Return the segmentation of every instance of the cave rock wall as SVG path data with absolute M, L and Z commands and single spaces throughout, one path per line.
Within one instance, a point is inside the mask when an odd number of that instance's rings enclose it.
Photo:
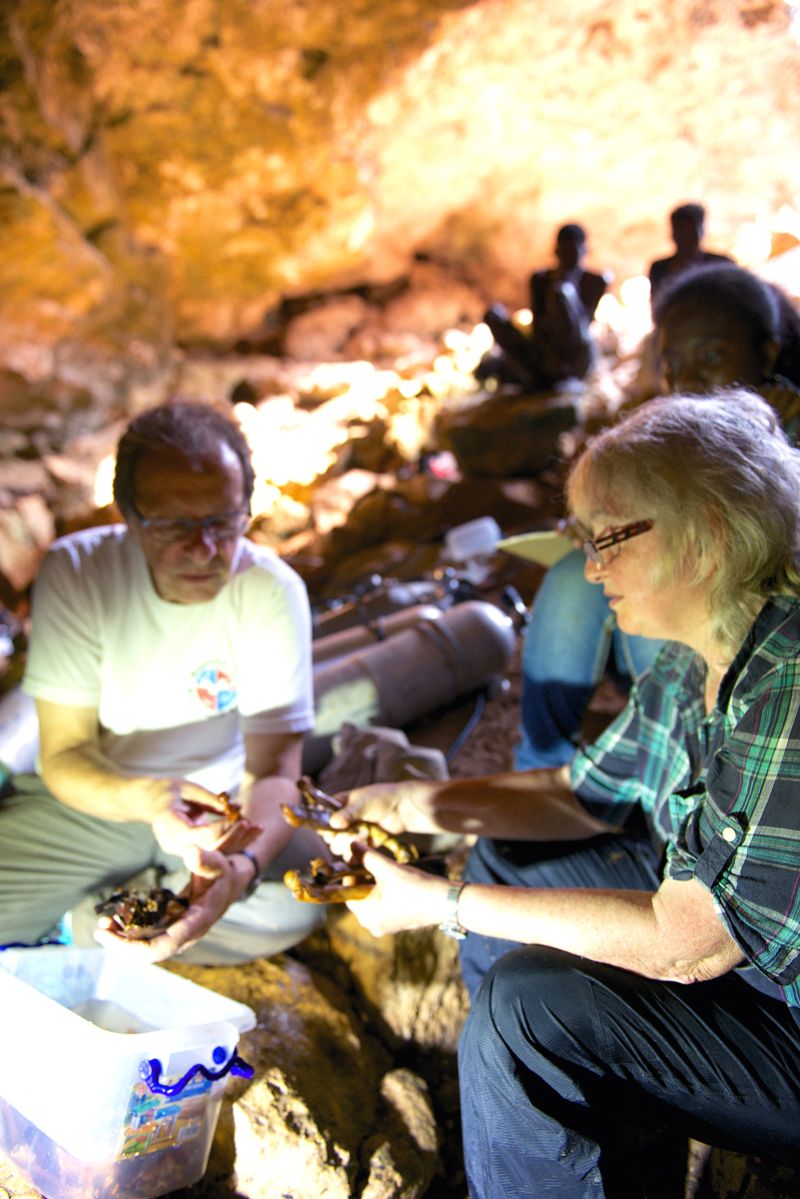
M 284 297 L 386 285 L 403 277 L 420 254 L 495 297 L 520 301 L 527 271 L 550 255 L 554 227 L 563 220 L 582 219 L 590 230 L 592 260 L 622 278 L 642 271 L 651 257 L 668 251 L 665 214 L 680 200 L 701 199 L 709 205 L 709 245 L 730 250 L 741 224 L 799 207 L 800 51 L 791 20 L 795 8 L 779 0 L 674 0 L 667 6 L 634 0 L 382 0 L 68 0 L 6 0 L 0 20 L 0 215 L 7 238 L 0 268 L 0 364 L 41 379 L 88 355 L 126 378 L 158 368 L 176 345 L 228 345 L 251 334 Z

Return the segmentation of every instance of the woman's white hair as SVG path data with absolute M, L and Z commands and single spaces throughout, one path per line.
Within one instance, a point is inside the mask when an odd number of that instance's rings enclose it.
M 800 452 L 790 446 L 770 405 L 744 388 L 731 387 L 706 396 L 676 395 L 650 401 L 591 441 L 569 474 L 568 493 L 571 508 L 618 513 L 627 520 L 652 519 L 664 542 L 663 560 L 656 568 L 654 584 L 665 585 L 687 567 L 699 581 L 715 566 L 710 599 L 714 631 L 724 643 L 737 647 L 764 599 L 772 593 L 800 594 Z

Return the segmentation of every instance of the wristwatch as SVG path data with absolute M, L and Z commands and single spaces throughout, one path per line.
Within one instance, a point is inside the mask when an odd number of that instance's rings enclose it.
M 447 891 L 445 917 L 438 927 L 440 931 L 457 940 L 463 940 L 467 935 L 467 930 L 458 921 L 458 904 L 462 890 L 467 885 L 464 880 L 450 885 Z
M 236 854 L 244 856 L 254 865 L 254 873 L 251 881 L 246 889 L 239 898 L 240 902 L 245 901 L 251 897 L 261 882 L 261 867 L 256 857 L 252 852 L 245 848 L 234 852 Z

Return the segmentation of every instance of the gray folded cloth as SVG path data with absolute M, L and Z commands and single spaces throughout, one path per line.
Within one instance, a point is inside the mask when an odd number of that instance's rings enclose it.
M 361 727 L 345 722 L 333 739 L 333 755 L 321 772 L 318 779 L 319 786 L 331 794 L 378 782 L 391 782 L 415 778 L 443 779 L 449 777 L 445 755 L 437 749 L 412 745 L 400 729 L 375 726 Z

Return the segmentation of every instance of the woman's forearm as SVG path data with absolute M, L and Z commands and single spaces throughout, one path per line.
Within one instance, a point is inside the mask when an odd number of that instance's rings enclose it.
M 398 783 L 396 810 L 403 832 L 451 832 L 516 840 L 581 840 L 609 830 L 612 826 L 590 815 L 570 789 L 568 767 L 521 772 L 508 772 L 484 778 Z
M 715 977 L 742 961 L 741 952 L 714 915 L 711 900 L 698 884 L 672 884 L 692 888 L 691 904 L 682 918 L 676 911 L 664 918 L 662 892 L 588 889 L 524 889 L 471 884 L 463 889 L 458 906 L 459 921 L 471 932 L 531 944 L 542 945 L 658 979 L 687 983 Z

